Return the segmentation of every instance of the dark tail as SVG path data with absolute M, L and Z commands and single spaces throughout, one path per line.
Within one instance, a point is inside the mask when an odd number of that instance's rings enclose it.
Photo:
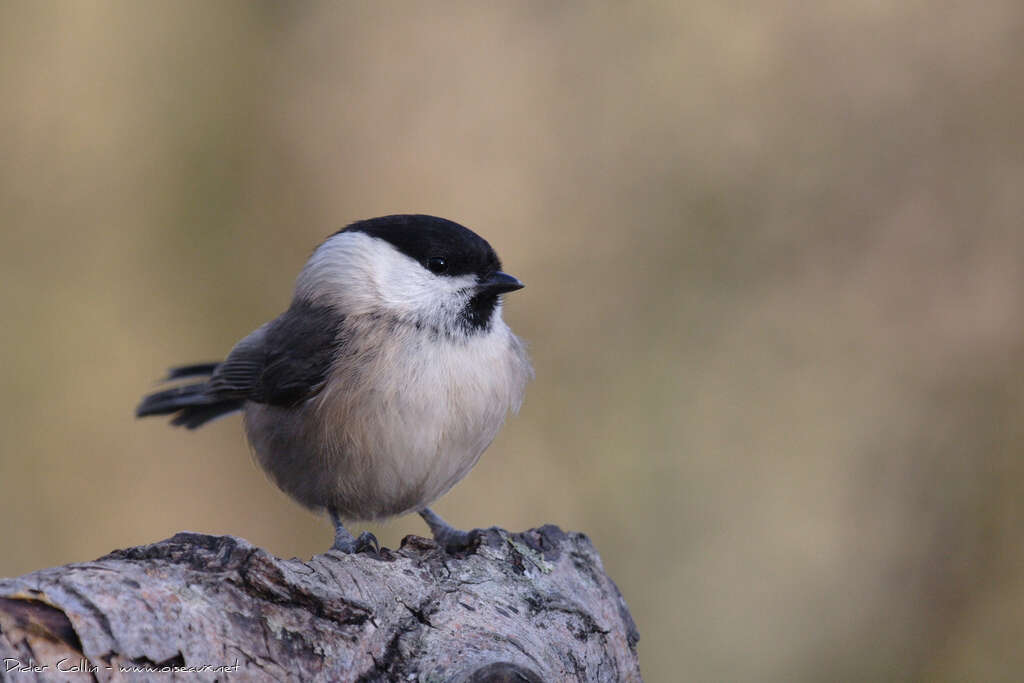
M 171 368 L 163 381 L 170 381 L 182 378 L 200 376 L 211 376 L 220 364 L 217 362 L 209 362 Z
M 136 409 L 136 417 L 144 417 L 154 415 L 175 415 L 171 421 L 172 425 L 194 429 L 216 418 L 241 409 L 243 405 L 243 400 L 220 398 L 208 392 L 209 386 L 206 381 L 174 387 L 154 393 L 145 397 Z M 211 375 L 217 369 L 218 363 L 204 363 L 171 369 L 164 381 L 169 381 L 182 378 Z

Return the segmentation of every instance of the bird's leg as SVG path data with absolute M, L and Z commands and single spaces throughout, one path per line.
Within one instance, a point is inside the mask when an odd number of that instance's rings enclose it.
M 365 531 L 356 538 L 345 528 L 335 508 L 328 508 L 329 513 L 335 528 L 335 538 L 331 549 L 347 554 L 359 553 L 371 549 L 379 553 L 379 542 L 373 534 Z
M 465 531 L 454 528 L 446 522 L 438 515 L 427 507 L 418 512 L 430 529 L 435 540 L 448 551 L 455 552 L 467 549 L 475 540 L 479 536 L 480 530 Z

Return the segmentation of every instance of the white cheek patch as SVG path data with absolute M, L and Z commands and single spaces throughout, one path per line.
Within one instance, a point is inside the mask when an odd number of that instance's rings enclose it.
M 332 305 L 350 315 L 386 313 L 440 327 L 456 322 L 460 313 L 472 295 L 477 279 L 472 275 L 451 277 L 434 275 L 412 258 L 400 252 L 388 242 L 360 232 L 342 232 L 329 237 L 314 253 L 299 276 L 296 285 L 295 295 L 321 304 Z
M 376 285 L 381 305 L 399 315 L 434 320 L 442 320 L 457 316 L 472 295 L 472 289 L 476 283 L 476 276 L 468 275 L 455 277 L 439 276 L 432 273 L 413 260 L 388 245 L 390 252 L 385 268 L 389 269 L 389 274 L 379 279 Z

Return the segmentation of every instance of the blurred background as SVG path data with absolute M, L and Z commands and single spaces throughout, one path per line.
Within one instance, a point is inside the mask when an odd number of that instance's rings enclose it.
M 158 540 L 184 529 L 241 536 L 284 557 L 321 553 L 332 539 L 329 523 L 290 502 L 252 464 L 237 416 L 192 433 L 133 418 L 134 405 L 170 365 L 222 358 L 234 342 L 287 307 L 294 278 L 316 243 L 352 220 L 389 213 L 427 212 L 457 220 L 485 235 L 528 288 L 506 300 L 506 319 L 529 341 L 537 373 L 520 416 L 511 420 L 471 475 L 435 507 L 456 525 L 522 529 L 550 522 L 589 534 L 640 626 L 641 666 L 650 681 L 1011 680 L 1024 668 L 1024 420 L 1024 6 L 1017 0 L 978 3 L 880 2 L 485 3 L 25 2 L 0 4 L 0 426 L 0 575 L 14 575 Z M 426 529 L 415 516 L 371 528 L 388 547 Z

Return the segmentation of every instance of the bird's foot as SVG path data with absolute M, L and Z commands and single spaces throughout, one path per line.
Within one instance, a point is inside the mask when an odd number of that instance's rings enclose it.
M 344 527 L 336 511 L 332 509 L 330 515 L 335 527 L 335 538 L 331 549 L 347 554 L 367 552 L 371 550 L 377 555 L 381 549 L 378 540 L 372 533 L 364 531 L 356 538 Z
M 450 553 L 462 552 L 479 543 L 483 530 L 479 529 L 474 529 L 466 531 L 457 529 L 448 524 L 438 515 L 428 508 L 418 512 L 430 529 L 436 542 Z
M 377 538 L 370 532 L 364 531 L 358 537 L 354 538 L 349 534 L 347 539 L 336 534 L 335 540 L 331 549 L 347 554 L 354 554 L 372 551 L 375 555 L 380 552 L 380 546 Z

